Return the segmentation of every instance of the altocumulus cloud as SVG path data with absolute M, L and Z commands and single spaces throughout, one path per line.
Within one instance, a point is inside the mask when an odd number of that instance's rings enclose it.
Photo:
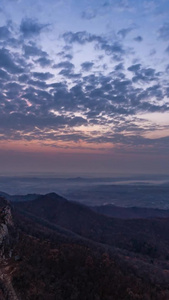
M 0 106 L 0 139 L 27 140 L 37 140 L 50 139 L 54 142 L 60 140 L 77 142 L 82 140 L 88 143 L 107 143 L 121 145 L 121 144 L 136 148 L 140 145 L 148 147 L 159 144 L 161 148 L 168 144 L 168 139 L 157 139 L 153 141 L 143 136 L 146 132 L 158 129 L 156 124 L 151 126 L 139 118 L 137 114 L 149 112 L 168 112 L 169 106 L 163 100 L 169 93 L 169 87 L 163 84 L 162 74 L 153 66 L 146 65 L 137 58 L 137 62 L 127 65 L 125 63 L 125 58 L 130 56 L 135 57 L 133 49 L 129 49 L 125 44 L 127 37 L 133 33 L 134 27 L 127 27 L 117 31 L 117 35 L 109 36 L 96 34 L 85 31 L 64 31 L 57 40 L 60 52 L 54 48 L 51 52 L 43 44 L 39 44 L 39 38 L 44 30 L 49 28 L 49 24 L 43 24 L 32 18 L 22 18 L 18 32 L 16 27 L 13 31 L 5 24 L 0 29 L 0 41 L 4 43 L 0 50 L 0 95 L 1 99 Z M 82 53 L 84 48 L 92 45 L 95 57 L 91 58 L 84 56 L 83 60 L 76 61 L 76 54 Z M 160 39 L 166 40 L 168 35 L 168 24 L 164 23 L 159 30 Z M 97 15 L 86 13 L 80 16 L 85 20 L 96 19 Z M 130 38 L 136 42 L 143 42 L 142 36 L 134 33 L 134 36 Z M 118 2 L 115 6 L 119 8 Z M 127 131 L 128 136 L 124 135 Z
M 28 38 L 39 35 L 41 32 L 43 30 L 49 26 L 49 24 L 41 24 L 36 21 L 36 20 L 29 18 L 25 18 L 27 19 L 23 19 L 20 26 L 20 30 L 24 38 Z

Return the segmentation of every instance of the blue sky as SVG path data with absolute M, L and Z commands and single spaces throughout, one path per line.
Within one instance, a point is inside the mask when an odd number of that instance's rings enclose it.
M 169 24 L 168 20 L 169 2 L 165 0 L 160 1 L 106 0 L 91 1 L 59 0 L 44 1 L 2 0 L 0 4 L 0 121 L 0 153 L 1 171 L 19 170 L 38 171 L 54 171 L 58 165 L 58 170 L 70 171 L 76 166 L 77 172 L 85 169 L 89 172 L 92 160 L 92 171 L 103 172 L 118 171 L 122 172 L 131 169 L 131 172 L 151 172 L 169 173 L 169 100 L 169 86 L 168 82 L 169 68 Z

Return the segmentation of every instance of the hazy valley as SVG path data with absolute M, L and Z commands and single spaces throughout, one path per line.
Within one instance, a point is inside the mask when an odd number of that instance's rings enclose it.
M 109 204 L 125 207 L 148 207 L 163 209 L 169 209 L 169 175 L 146 175 L 138 176 L 100 177 L 65 177 L 59 177 L 55 174 L 51 175 L 41 174 L 41 176 L 32 173 L 30 176 L 18 175 L 20 176 L 0 176 L 0 190 L 8 194 L 13 195 L 38 194 L 44 194 L 49 193 L 52 191 L 57 193 L 70 200 L 76 201 L 90 206 L 97 205 L 95 206 Z

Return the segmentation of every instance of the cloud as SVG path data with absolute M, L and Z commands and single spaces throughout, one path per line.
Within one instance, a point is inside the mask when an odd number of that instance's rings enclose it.
M 77 79 L 81 77 L 81 74 L 79 73 L 74 73 L 74 68 L 75 68 L 74 64 L 73 64 L 68 61 L 63 61 L 57 64 L 54 64 L 53 67 L 55 69 L 62 69 L 59 73 L 59 75 L 61 75 L 67 78 L 68 79 Z
M 9 38 L 11 34 L 7 26 L 3 26 L 1 27 L 0 28 L 0 40 L 5 40 Z
M 30 78 L 28 74 L 23 74 L 18 77 L 18 81 L 22 83 L 27 83 L 27 82 Z
M 40 49 L 34 44 L 31 44 L 27 45 L 23 45 L 23 48 L 24 54 L 26 57 L 41 56 L 48 56 L 48 54 L 44 51 L 43 51 Z
M 41 57 L 35 61 L 40 64 L 41 67 L 44 67 L 51 66 L 52 62 L 53 61 L 48 58 L 44 57 Z
M 65 51 L 60 51 L 62 52 L 57 53 L 57 55 L 62 57 L 63 59 L 72 60 L 73 59 L 73 55 L 69 53 L 67 54 L 66 55 Z
M 109 9 L 113 8 L 117 10 L 118 11 L 122 11 L 120 12 L 126 11 L 124 12 L 129 11 L 129 12 L 133 11 L 133 5 L 129 2 L 131 1 L 125 0 L 108 0 L 104 2 L 102 6 L 103 8 L 111 10 Z
M 47 85 L 45 81 L 37 80 L 30 79 L 28 82 L 28 84 L 39 88 L 43 90 L 48 87 L 47 86 Z
M 81 74 L 79 73 L 74 73 L 69 69 L 62 69 L 59 73 L 59 75 L 61 75 L 69 79 L 77 79 L 81 77 Z
M 41 80 L 46 80 L 50 79 L 54 77 L 54 75 L 49 72 L 42 73 L 40 72 L 33 72 L 33 76 L 38 79 Z
M 120 71 L 124 70 L 124 65 L 121 63 L 119 63 L 119 64 L 115 66 L 115 71 Z
M 143 81 L 147 83 L 151 81 L 158 80 L 158 79 L 160 75 L 161 74 L 157 73 L 155 69 L 151 68 L 144 68 L 140 65 L 142 64 L 136 64 L 131 66 L 127 69 L 130 71 L 134 73 L 135 75 L 135 77 L 134 75 L 132 79 L 134 83 L 135 82 Z
M 132 27 L 128 28 L 124 28 L 120 30 L 119 30 L 117 34 L 121 36 L 123 38 L 124 38 L 135 28 L 130 28 Z
M 111 54 L 113 58 L 118 61 L 121 60 L 122 55 L 126 55 L 127 54 L 127 50 L 125 50 L 120 42 L 115 40 L 114 42 L 111 42 L 107 39 L 101 36 L 97 35 L 91 34 L 85 31 L 82 31 L 78 32 L 74 32 L 76 33 L 71 32 L 67 32 L 63 34 L 63 38 L 67 44 L 70 44 L 77 43 L 81 45 L 85 45 L 87 43 L 94 43 L 95 45 L 95 50 L 103 50 L 106 54 L 107 55 L 111 56 Z
M 20 27 L 20 30 L 24 37 L 25 38 L 31 38 L 31 37 L 39 35 L 43 29 L 47 28 L 50 25 L 48 24 L 42 24 L 38 23 L 36 20 L 29 18 L 25 18 L 27 19 L 22 19 Z
M 166 67 L 166 70 L 165 68 L 166 73 L 169 73 L 169 63 Z
M 73 59 L 73 55 L 69 54 L 65 54 L 64 57 L 66 59 L 72 60 Z
M 21 73 L 23 72 L 23 68 L 15 63 L 14 61 L 14 57 L 10 52 L 10 51 L 4 48 L 3 48 L 1 49 L 0 50 L 0 67 L 3 68 L 10 73 L 15 74 Z
M 143 40 L 144 39 L 140 36 L 138 36 L 134 38 L 134 41 L 138 42 L 142 42 Z
M 63 35 L 64 40 L 68 43 L 70 44 L 74 43 L 78 43 L 82 45 L 88 43 L 93 42 L 97 42 L 102 40 L 102 38 L 98 36 L 91 34 L 85 31 L 80 31 L 75 33 L 71 32 L 65 32 Z
M 159 38 L 164 40 L 168 41 L 169 37 L 169 23 L 167 22 L 163 24 L 163 27 L 162 25 L 158 31 Z
M 141 68 L 141 64 L 136 64 L 131 66 L 127 69 L 130 71 L 135 73 L 139 71 Z
M 31 72 L 31 73 L 19 75 L 18 80 L 21 84 L 12 81 L 6 72 L 1 74 L 7 77 L 3 83 L 3 89 L 9 91 L 1 97 L 0 111 L 2 116 L 0 123 L 0 134 L 4 134 L 5 138 L 30 140 L 37 139 L 42 140 L 47 139 L 67 141 L 69 140 L 74 141 L 83 140 L 89 143 L 109 143 L 138 144 L 139 139 L 132 137 L 128 138 L 114 133 L 102 133 L 101 126 L 113 126 L 113 132 L 127 131 L 140 133 L 145 130 L 142 126 L 142 122 L 136 126 L 131 120 L 138 111 L 148 112 L 163 111 L 167 111 L 167 106 L 163 105 L 151 104 L 147 101 L 153 97 L 160 99 L 163 97 L 160 85 L 155 85 L 145 90 L 134 88 L 131 80 L 127 79 L 124 75 L 120 77 L 105 76 L 101 74 L 97 75 L 91 74 L 87 76 L 81 77 L 81 81 L 75 83 L 71 88 L 64 82 L 56 82 L 47 84 L 46 80 L 50 79 L 52 75 L 48 72 Z M 94 134 L 88 134 L 81 130 L 81 125 L 86 126 L 99 126 L 100 130 Z M 64 75 L 72 79 L 78 74 L 72 74 L 70 69 L 61 69 L 68 73 Z M 133 73 L 144 69 L 140 66 L 134 65 L 130 67 Z M 146 70 L 149 76 L 157 72 L 147 69 Z M 119 67 L 120 72 L 124 70 L 122 63 Z M 130 121 L 126 122 L 129 115 Z M 78 128 L 75 132 L 74 127 Z
M 19 42 L 17 50 L 8 45 L 0 50 L 0 96 L 1 100 L 0 107 L 0 139 L 9 138 L 16 140 L 37 140 L 52 139 L 54 144 L 55 140 L 69 141 L 77 141 L 82 140 L 89 143 L 122 143 L 128 145 L 148 144 L 147 140 L 142 139 L 137 136 L 143 134 L 147 129 L 144 122 L 134 119 L 137 113 L 154 112 L 167 112 L 169 108 L 163 101 L 164 97 L 169 95 L 169 88 L 162 88 L 162 75 L 154 68 L 137 63 L 129 65 L 127 71 L 124 59 L 129 52 L 124 46 L 123 40 L 116 36 L 112 38 L 83 31 L 77 32 L 67 32 L 63 35 L 65 46 L 61 45 L 61 52 L 57 53 L 56 62 L 53 57 L 34 42 L 26 40 L 18 32 Z M 72 60 L 75 64 L 69 61 L 75 56 L 74 42 L 82 47 L 91 43 L 95 51 L 104 51 L 98 54 L 97 58 L 78 61 L 77 65 L 81 67 L 79 73 L 76 68 L 76 59 Z M 22 33 L 26 37 L 35 37 L 44 29 L 43 25 L 33 21 L 34 26 L 27 26 L 28 32 Z M 0 35 L 3 39 L 6 31 L 8 38 L 15 48 L 16 42 L 10 31 L 9 36 L 5 27 L 0 27 Z M 118 35 L 124 38 L 130 32 L 123 28 Z M 123 132 L 131 133 L 134 137 L 124 137 Z M 108 67 L 104 70 L 105 59 Z M 28 22 L 28 25 L 32 24 L 32 20 Z M 157 129 L 157 124 L 152 130 Z M 105 58 L 105 54 L 111 57 Z M 149 123 L 148 129 L 152 128 Z M 15 39 L 17 35 L 15 30 Z
M 90 62 L 85 62 L 81 64 L 82 70 L 87 72 L 91 70 L 94 65 L 94 63 Z
M 57 64 L 55 64 L 54 63 L 53 68 L 59 69 L 57 68 L 63 68 L 71 70 L 74 69 L 74 65 L 68 61 L 64 61 Z
M 5 71 L 1 69 L 0 70 L 0 78 L 4 80 L 8 80 L 6 81 L 10 80 L 10 78 L 9 74 Z
M 33 71 L 23 72 L 22 74 L 16 73 L 18 81 L 13 82 L 8 73 L 13 74 L 7 70 L 0 73 L 0 85 L 4 91 L 8 90 L 2 98 L 4 102 L 2 105 L 2 111 L 5 112 L 17 113 L 21 111 L 26 115 L 29 114 L 31 116 L 36 114 L 37 125 L 39 116 L 46 117 L 45 121 L 47 126 L 47 116 L 50 115 L 50 111 L 53 110 L 64 116 L 70 115 L 73 113 L 80 112 L 90 124 L 97 124 L 104 125 L 114 122 L 114 116 L 122 115 L 127 116 L 135 114 L 138 111 L 154 111 L 167 110 L 167 106 L 147 104 L 142 103 L 153 97 L 160 100 L 163 96 L 161 86 L 157 84 L 146 90 L 141 88 L 137 89 L 133 87 L 133 81 L 142 80 L 147 80 L 151 81 L 158 78 L 157 72 L 152 68 L 143 68 L 141 64 L 134 64 L 127 69 L 133 73 L 133 77 L 131 81 L 126 77 L 123 63 L 116 65 L 113 72 L 105 76 L 101 74 L 96 75 L 92 74 L 85 76 L 82 74 L 74 73 L 74 65 L 68 61 L 62 61 L 54 66 L 60 70 L 59 74 L 70 80 L 73 87 L 69 88 L 64 82 L 59 82 L 47 83 L 47 80 L 54 78 L 53 74 L 49 72 L 37 72 Z M 34 62 L 38 62 L 45 66 L 44 59 L 47 60 L 47 65 L 50 67 L 52 62 L 45 53 L 45 57 L 40 57 Z M 90 71 L 93 66 L 93 62 L 87 61 L 81 64 L 83 70 Z M 17 67 L 24 66 L 24 62 L 17 57 L 18 62 Z M 33 44 L 35 54 L 39 53 L 38 49 Z M 12 66 L 16 67 L 14 58 L 13 56 Z M 10 101 L 15 98 L 15 106 Z M 10 51 L 5 53 L 10 57 Z M 41 120 L 38 126 L 42 127 Z M 73 124 L 71 120 L 68 125 Z M 34 66 L 32 62 L 31 69 Z
M 112 44 L 107 43 L 109 42 L 103 42 L 105 43 L 101 43 L 100 46 L 102 47 L 99 47 L 103 50 L 105 50 L 105 53 L 108 55 L 115 54 L 119 54 L 121 55 L 126 53 L 122 46 L 119 42 L 115 42 Z M 119 57 L 121 56 L 117 57 L 117 60 L 121 58 Z
M 81 15 L 82 19 L 89 20 L 93 19 L 97 16 L 97 12 L 92 9 L 87 9 L 89 10 L 83 11 Z
M 168 46 L 165 51 L 168 55 L 169 53 L 169 46 Z

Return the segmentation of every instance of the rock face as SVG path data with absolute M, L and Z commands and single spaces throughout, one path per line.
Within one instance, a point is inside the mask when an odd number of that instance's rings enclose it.
M 8 235 L 8 228 L 6 224 L 2 223 L 0 226 L 1 226 L 0 231 L 0 246 L 2 246 L 5 239 Z
M 10 234 L 9 229 L 13 227 L 14 226 L 13 221 L 11 208 L 9 202 L 5 200 L 2 198 L 0 198 L 0 288 L 0 299 L 17 300 L 18 300 L 18 298 L 13 288 L 11 281 L 10 274 L 9 275 L 7 271 L 8 269 L 8 261 L 11 257 L 11 253 L 12 251 L 10 245 Z
M 8 205 L 8 201 L 7 203 L 7 207 L 6 205 L 2 210 L 2 213 L 4 218 L 5 224 L 8 226 L 13 226 L 13 220 L 11 211 L 11 207 Z
M 3 254 L 3 250 L 4 250 L 5 243 L 9 241 L 9 232 L 8 228 L 13 226 L 13 222 L 11 208 L 8 202 L 3 200 L 4 207 L 3 205 L 2 207 L 2 203 L 0 198 L 1 205 L 0 212 L 0 256 L 4 255 Z

